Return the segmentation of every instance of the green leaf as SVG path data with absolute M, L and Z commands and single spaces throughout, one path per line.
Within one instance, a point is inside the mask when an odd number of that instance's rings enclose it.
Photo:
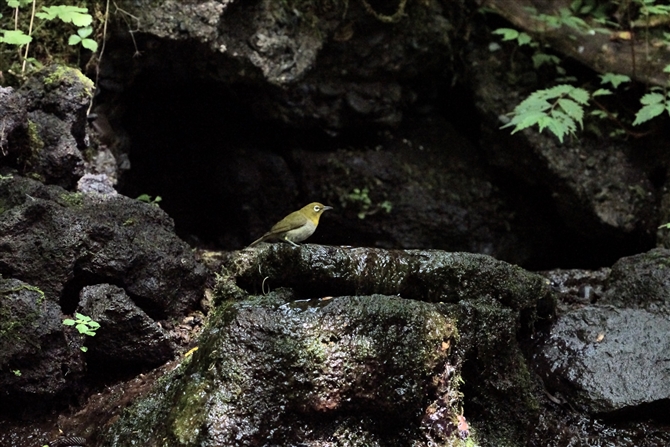
M 560 63 L 560 59 L 557 56 L 544 53 L 535 53 L 532 57 L 533 65 L 536 69 L 540 67 L 545 64 L 550 64 L 557 65 Z
M 590 97 L 589 93 L 585 90 L 580 88 L 573 88 L 572 90 L 568 92 L 568 96 L 569 96 L 573 99 L 580 104 L 584 105 L 588 104 Z
M 69 319 L 64 319 L 62 323 L 64 325 L 71 326 L 75 325 L 75 320 Z
M 666 65 L 663 70 L 663 72 L 668 73 L 670 73 L 670 65 Z
M 503 41 L 507 41 L 517 39 L 518 35 L 519 37 L 519 33 L 517 30 L 508 28 L 498 28 L 500 29 L 493 30 L 492 33 L 497 35 L 501 35 Z
M 636 118 L 632 124 L 634 125 L 638 125 L 650 120 L 655 117 L 661 114 L 665 109 L 664 105 L 656 103 L 652 104 L 646 105 L 639 110 L 636 114 Z
M 520 115 L 515 116 L 513 120 L 509 123 L 502 127 L 508 127 L 514 125 L 515 127 L 512 132 L 512 134 L 524 129 L 532 126 L 538 123 L 543 117 L 547 116 L 547 114 L 539 111 L 530 112 Z
M 98 48 L 98 44 L 95 40 L 89 39 L 83 39 L 82 42 L 82 46 L 87 49 L 93 52 L 96 52 Z
M 521 46 L 528 44 L 532 42 L 532 37 L 526 33 L 525 32 L 521 32 L 518 36 L 517 41 L 518 45 Z
M 88 27 L 92 22 L 93 18 L 88 12 L 87 8 L 83 8 L 69 5 L 59 5 L 55 6 L 42 6 L 42 12 L 36 14 L 37 17 L 48 20 L 52 20 L 58 18 L 64 22 L 73 24 L 79 27 Z
M 571 118 L 577 122 L 578 122 L 581 126 L 584 114 L 584 109 L 578 104 L 576 102 L 566 98 L 558 99 L 558 104 L 565 113 Z
M 88 348 L 84 346 L 80 347 L 80 350 L 83 352 L 87 352 L 88 350 Z
M 591 94 L 592 97 L 607 95 L 611 95 L 612 93 L 610 90 L 601 88 L 602 89 L 598 89 Z
M 11 8 L 19 8 L 25 6 L 26 6 L 32 3 L 32 0 L 7 0 L 7 5 Z
M 85 315 L 79 313 L 75 313 L 75 316 L 79 321 L 86 322 L 91 320 L 91 318 Z
M 78 35 L 71 35 L 68 40 L 68 45 L 75 45 L 79 44 L 82 40 Z
M 20 30 L 2 30 L 4 35 L 0 40 L 5 43 L 11 45 L 24 45 L 29 43 L 32 41 L 32 37 L 25 34 Z
M 92 320 L 92 321 L 89 322 L 88 325 L 92 331 L 96 330 L 100 328 L 100 324 L 97 322 Z
M 609 83 L 616 89 L 621 84 L 625 82 L 630 82 L 631 80 L 629 76 L 619 74 L 611 73 L 606 73 L 600 76 L 601 80 L 601 84 L 605 84 Z
M 644 105 L 649 105 L 658 104 L 664 101 L 666 97 L 662 94 L 658 93 L 646 93 L 640 100 L 640 102 Z
M 93 31 L 92 27 L 88 26 L 89 27 L 84 27 L 77 30 L 77 33 L 82 39 L 87 37 L 91 35 Z

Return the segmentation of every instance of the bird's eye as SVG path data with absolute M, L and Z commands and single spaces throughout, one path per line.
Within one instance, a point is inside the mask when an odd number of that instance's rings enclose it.
M 318 206 L 314 206 L 314 210 L 315 212 L 319 212 L 320 211 L 320 207 Z

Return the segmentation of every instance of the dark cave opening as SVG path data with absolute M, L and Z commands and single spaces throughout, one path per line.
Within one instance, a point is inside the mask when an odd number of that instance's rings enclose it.
M 125 92 L 120 100 L 124 111 L 121 123 L 130 140 L 129 158 L 132 168 L 121 177 L 120 192 L 131 197 L 147 194 L 162 197 L 161 207 L 174 219 L 178 235 L 192 245 L 220 249 L 241 249 L 257 237 L 249 230 L 251 207 L 258 206 L 248 195 L 262 197 L 267 184 L 256 183 L 258 179 L 241 177 L 237 165 L 256 162 L 255 153 L 275 153 L 278 161 L 292 149 L 327 151 L 345 147 L 375 147 L 381 128 L 361 127 L 342 132 L 335 136 L 321 128 L 297 129 L 272 121 L 260 120 L 249 99 L 258 94 L 251 86 L 210 82 L 169 81 L 169 76 L 163 75 L 163 82 L 158 82 L 148 73 L 135 81 L 134 86 Z M 588 237 L 569 228 L 564 224 L 548 189 L 530 185 L 508 173 L 489 168 L 491 176 L 517 210 L 513 229 L 532 242 L 533 251 L 522 266 L 533 271 L 557 268 L 582 268 L 591 269 L 612 265 L 617 259 L 654 248 L 654 236 L 635 232 L 623 239 L 598 236 Z M 400 133 L 414 119 L 420 119 L 427 113 L 437 113 L 448 119 L 477 146 L 482 121 L 475 109 L 471 92 L 462 85 L 444 86 L 438 88 L 439 94 L 406 112 L 406 123 L 391 131 Z M 370 234 L 349 232 L 346 244 L 356 246 L 371 245 Z M 270 203 L 256 214 L 282 217 L 283 204 Z M 287 202 L 299 202 L 310 199 L 296 186 L 294 191 L 286 191 Z M 317 243 L 344 243 L 330 240 L 327 234 L 319 234 L 309 241 Z M 243 195 L 242 186 L 250 190 Z M 324 231 L 328 230 L 328 223 L 324 223 Z

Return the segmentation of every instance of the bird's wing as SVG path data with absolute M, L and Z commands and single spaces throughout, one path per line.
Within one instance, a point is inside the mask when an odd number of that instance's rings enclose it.
M 279 222 L 272 227 L 268 233 L 269 234 L 278 234 L 282 233 L 301 227 L 307 223 L 307 218 L 301 214 L 297 214 L 299 215 L 293 216 L 289 219 L 285 219 Z

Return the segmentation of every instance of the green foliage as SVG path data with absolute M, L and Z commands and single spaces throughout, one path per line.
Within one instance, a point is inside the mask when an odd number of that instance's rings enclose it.
M 619 88 L 617 87 L 623 83 L 626 83 L 631 81 L 629 76 L 619 74 L 611 73 L 606 73 L 600 76 L 601 80 L 601 84 L 605 85 L 606 84 L 610 83 L 614 89 Z
M 360 189 L 355 187 L 352 192 L 348 194 L 347 198 L 352 202 L 357 202 L 360 206 L 361 210 L 358 214 L 358 219 L 363 219 L 366 217 L 366 213 L 369 209 L 372 203 L 372 202 L 369 196 L 369 189 L 367 188 Z
M 670 223 L 666 223 L 664 224 L 659 226 L 658 229 L 670 229 Z
M 532 43 L 532 38 L 528 34 L 524 32 L 520 32 L 514 29 L 508 28 L 499 28 L 491 32 L 497 35 L 501 35 L 503 41 L 507 41 L 516 40 L 517 44 L 521 46 Z
M 64 5 L 56 5 L 58 6 L 41 7 L 42 11 L 35 14 L 36 17 L 47 20 L 53 20 L 57 18 L 67 23 L 72 23 L 78 27 L 88 27 L 92 22 L 92 16 L 88 12 L 87 8 L 82 8 L 74 6 Z
M 135 199 L 142 202 L 150 204 L 157 206 L 159 206 L 159 204 L 162 200 L 162 196 L 156 196 L 156 197 L 152 199 L 152 196 L 151 196 L 147 194 L 143 194 L 139 196 Z
M 374 205 L 372 200 L 369 195 L 370 190 L 366 187 L 362 188 L 354 188 L 352 192 L 348 193 L 341 202 L 345 208 L 348 204 L 353 205 L 359 209 L 357 215 L 359 219 L 364 219 L 368 216 L 375 214 L 381 210 L 387 213 L 390 213 L 392 209 L 392 205 L 390 201 L 386 200 L 376 205 Z
M 513 119 L 501 128 L 514 127 L 512 134 L 537 124 L 541 133 L 546 127 L 558 137 L 561 142 L 566 134 L 574 134 L 577 128 L 577 123 L 583 127 L 584 105 L 588 104 L 590 95 L 586 90 L 563 84 L 548 89 L 540 90 L 534 92 L 517 106 L 512 113 Z
M 612 90 L 631 82 L 630 76 L 613 73 L 600 74 L 601 87 L 590 91 L 566 85 L 575 78 L 563 76 L 555 81 L 561 85 L 534 92 L 514 109 L 511 122 L 506 124 L 502 128 L 513 127 L 512 133 L 537 125 L 540 131 L 547 129 L 558 137 L 561 143 L 566 134 L 574 134 L 578 126 L 583 128 L 584 107 L 588 105 L 591 99 L 601 96 L 612 95 Z M 545 14 L 538 14 L 534 8 L 527 8 L 532 18 L 545 24 L 548 30 L 555 29 L 565 26 L 583 32 L 593 33 L 607 30 L 593 28 L 577 15 L 588 15 L 593 21 L 619 27 L 619 25 L 609 20 L 608 14 L 614 17 L 614 7 L 611 3 L 594 0 L 573 0 L 568 8 L 561 8 L 557 15 Z M 502 36 L 503 41 L 515 41 L 519 46 L 528 45 L 536 50 L 532 56 L 533 66 L 537 69 L 545 65 L 555 65 L 558 75 L 564 75 L 565 71 L 560 66 L 561 59 L 556 56 L 540 51 L 541 45 L 530 38 L 521 38 L 524 33 L 508 28 L 498 28 L 491 33 Z M 670 115 L 670 92 L 656 88 L 641 98 L 641 107 L 637 112 L 631 125 L 636 126 L 646 122 L 666 112 Z M 647 19 L 651 16 L 670 16 L 670 6 L 653 0 L 634 0 L 618 7 L 625 8 L 629 17 L 634 16 L 630 9 L 634 6 L 640 16 Z M 607 111 L 603 105 L 596 102 L 600 110 L 591 111 L 590 117 L 613 119 L 620 127 L 620 133 L 624 128 L 616 113 Z M 663 42 L 670 47 L 670 33 L 664 32 Z M 670 73 L 670 64 L 663 68 L 663 72 Z M 641 26 L 639 20 L 628 26 Z M 648 19 L 646 27 L 651 26 Z M 631 122 L 625 118 L 622 122 Z M 538 32 L 541 37 L 543 31 Z
M 7 6 L 14 9 L 11 24 L 12 29 L 3 29 L 0 24 L 0 43 L 21 47 L 20 53 L 11 53 L 7 59 L 11 61 L 18 55 L 20 60 L 15 65 L 21 65 L 20 70 L 11 68 L 6 71 L 18 77 L 23 76 L 29 67 L 40 68 L 41 64 L 34 58 L 29 56 L 30 44 L 34 42 L 35 35 L 44 37 L 46 32 L 36 34 L 46 23 L 58 21 L 77 27 L 76 34 L 71 35 L 68 40 L 68 45 L 80 45 L 84 48 L 95 52 L 98 48 L 97 42 L 90 37 L 93 32 L 92 24 L 93 18 L 86 8 L 72 5 L 61 5 L 41 6 L 40 12 L 36 12 L 32 0 L 7 0 Z M 53 47 L 58 40 L 53 38 L 53 34 L 47 36 L 49 46 Z M 21 14 L 21 8 L 31 5 L 30 11 L 25 14 Z M 46 45 L 42 45 L 42 52 Z M 8 25 L 6 20 L 4 26 Z
M 641 15 L 646 18 L 653 15 L 670 15 L 670 5 L 657 4 L 656 0 L 634 0 L 639 6 Z
M 93 52 L 97 51 L 98 45 L 96 41 L 87 37 L 91 35 L 93 30 L 91 26 L 87 27 L 78 29 L 76 35 L 71 35 L 68 41 L 68 45 L 74 45 L 81 44 L 85 48 Z
M 93 320 L 89 317 L 85 315 L 79 313 L 75 313 L 75 319 L 63 319 L 63 325 L 70 326 L 74 326 L 81 335 L 96 336 L 96 330 L 100 328 L 100 324 Z M 83 352 L 87 352 L 88 348 L 84 346 L 80 348 Z
M 3 35 L 0 39 L 0 43 L 5 43 L 11 45 L 24 45 L 29 43 L 32 41 L 32 37 L 27 35 L 21 30 L 0 30 Z
M 11 370 L 11 371 L 15 376 L 20 377 L 22 374 L 20 370 L 18 369 L 14 370 Z
M 639 100 L 643 106 L 637 113 L 633 125 L 638 125 L 643 123 L 662 114 L 666 110 L 670 115 L 670 109 L 669 94 L 667 91 L 659 92 L 657 88 L 656 90 L 646 94 Z

